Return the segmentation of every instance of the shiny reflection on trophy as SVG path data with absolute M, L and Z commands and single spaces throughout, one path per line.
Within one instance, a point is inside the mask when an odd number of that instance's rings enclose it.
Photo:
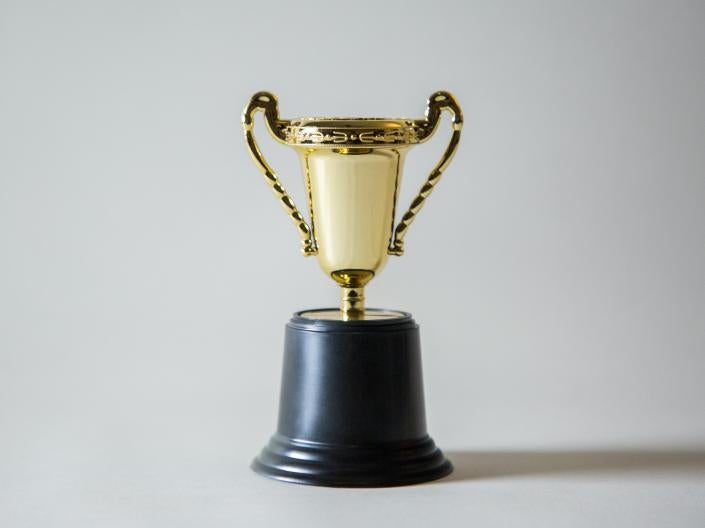
M 288 120 L 280 118 L 276 96 L 266 92 L 254 93 L 242 117 L 246 143 L 253 160 L 298 230 L 304 256 L 315 255 L 322 270 L 341 287 L 340 308 L 299 311 L 286 326 L 283 379 L 277 432 L 252 465 L 255 471 L 276 479 L 300 483 L 329 486 L 386 486 L 407 484 L 440 478 L 453 469 L 426 431 L 418 326 L 407 312 L 366 308 L 364 288 L 383 268 L 389 255 L 403 255 L 405 234 L 455 154 L 464 118 L 453 95 L 441 91 L 430 95 L 423 119 L 353 118 L 303 118 Z M 447 148 L 395 228 L 397 203 L 405 154 L 413 146 L 429 139 L 435 133 L 443 110 L 451 114 L 452 134 Z M 297 151 L 304 177 L 310 221 L 306 220 L 260 151 L 253 132 L 255 113 L 262 111 L 271 136 Z

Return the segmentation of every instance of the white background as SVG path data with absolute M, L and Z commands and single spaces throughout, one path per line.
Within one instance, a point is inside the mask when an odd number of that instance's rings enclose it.
M 7 526 L 442 526 L 704 526 L 705 522 L 705 5 L 701 2 L 77 2 L 1 1 L 0 6 L 0 525 Z M 369 305 L 410 310 L 421 325 L 430 431 L 456 464 L 456 476 L 433 484 L 389 490 L 333 490 L 280 484 L 252 475 L 247 465 L 275 428 L 284 323 L 294 310 L 337 304 L 338 291 L 313 260 L 300 257 L 297 235 L 249 158 L 240 135 L 239 112 L 251 94 L 264 88 L 278 94 L 282 116 L 365 115 L 421 117 L 427 96 L 439 88 L 453 91 L 464 109 L 466 124 L 459 153 L 406 238 L 406 256 L 392 260 L 368 289 Z M 450 127 L 445 122 L 433 140 L 409 153 L 400 205 L 404 208 L 444 147 Z M 268 139 L 258 119 L 259 142 L 301 205 L 302 179 L 294 153 Z

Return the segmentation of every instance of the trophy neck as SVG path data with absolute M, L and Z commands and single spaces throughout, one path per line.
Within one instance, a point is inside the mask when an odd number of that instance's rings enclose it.
M 365 313 L 365 304 L 364 287 L 355 288 L 342 286 L 341 289 L 341 297 L 340 312 L 341 310 L 343 320 L 357 320 L 364 319 Z

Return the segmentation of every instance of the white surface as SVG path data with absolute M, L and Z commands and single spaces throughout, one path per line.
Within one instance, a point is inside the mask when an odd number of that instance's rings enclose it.
M 560 526 L 583 527 L 606 526 L 702 526 L 705 515 L 705 455 L 646 452 L 619 453 L 491 452 L 476 451 L 471 453 L 450 452 L 457 466 L 455 475 L 435 483 L 402 488 L 345 490 L 284 484 L 254 476 L 246 467 L 248 455 L 205 459 L 187 462 L 173 455 L 157 464 L 154 460 L 117 464 L 104 460 L 91 460 L 91 474 L 50 471 L 3 493 L 2 512 L 5 526 L 106 526 L 110 527 L 195 526 L 287 526 L 296 527 L 325 526 L 469 526 L 476 524 L 489 527 Z
M 703 527 L 705 522 L 702 450 L 705 445 L 705 135 L 705 8 L 701 2 L 357 2 L 338 7 L 329 2 L 0 2 L 0 526 L 293 526 L 354 525 Z M 349 491 L 286 486 L 254 477 L 246 466 L 274 429 L 283 325 L 294 310 L 335 304 L 339 293 L 312 260 L 299 257 L 297 235 L 252 164 L 242 142 L 238 113 L 250 95 L 261 88 L 277 93 L 284 118 L 310 114 L 421 116 L 427 96 L 439 88 L 455 92 L 466 114 L 461 150 L 406 238 L 407 255 L 393 260 L 368 289 L 369 305 L 410 311 L 421 324 L 430 432 L 459 462 L 455 480 L 403 489 Z M 434 140 L 409 152 L 401 198 L 404 207 L 443 148 L 449 128 L 445 123 Z M 301 204 L 303 193 L 296 157 L 259 131 L 263 148 Z

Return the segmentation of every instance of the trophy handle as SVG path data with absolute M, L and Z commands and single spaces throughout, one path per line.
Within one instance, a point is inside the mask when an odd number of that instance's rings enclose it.
M 302 243 L 302 252 L 304 256 L 316 255 L 317 251 L 310 226 L 307 223 L 283 185 L 265 159 L 255 139 L 253 131 L 254 123 L 253 117 L 259 110 L 264 113 L 265 121 L 270 132 L 275 139 L 283 142 L 285 135 L 284 131 L 290 122 L 279 118 L 277 99 L 272 93 L 262 91 L 254 94 L 244 110 L 242 116 L 242 121 L 246 142 L 249 152 L 258 168 L 263 174 L 267 183 L 277 197 L 285 211 L 297 227 Z
M 409 227 L 440 179 L 443 172 L 448 166 L 454 155 L 459 142 L 463 121 L 462 112 L 456 100 L 449 92 L 440 91 L 430 95 L 425 113 L 426 119 L 420 123 L 427 131 L 426 138 L 430 137 L 434 132 L 438 124 L 442 111 L 448 111 L 452 117 L 451 123 L 453 131 L 449 143 L 440 160 L 431 172 L 394 231 L 393 240 L 388 249 L 389 254 L 399 256 L 403 255 L 404 249 L 404 237 Z

